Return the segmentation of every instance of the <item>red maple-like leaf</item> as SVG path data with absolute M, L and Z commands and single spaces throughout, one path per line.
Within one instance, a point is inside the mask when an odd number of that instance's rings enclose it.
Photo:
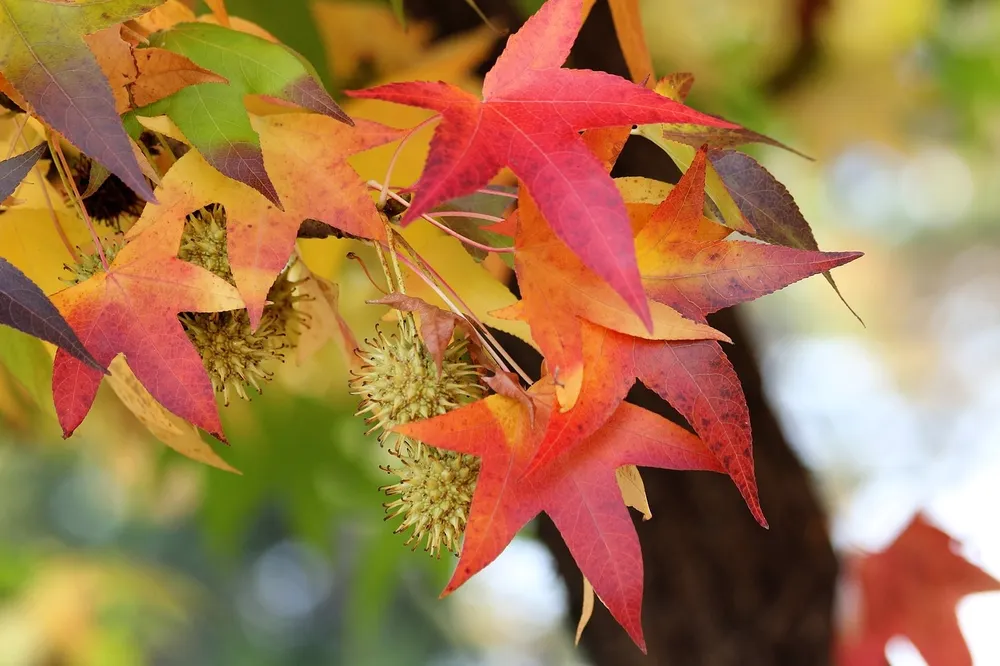
M 955 544 L 949 535 L 929 524 L 922 515 L 918 515 L 892 545 L 879 553 L 848 558 L 846 577 L 859 596 L 845 630 L 841 633 L 837 648 L 838 666 L 885 666 L 885 644 L 894 636 L 903 635 L 910 639 L 930 666 L 973 666 L 972 658 L 957 621 L 955 612 L 958 602 L 968 594 L 1000 590 L 1000 582 L 955 553 Z
M 130 368 L 154 398 L 170 411 L 222 439 L 222 430 L 212 385 L 199 356 L 176 317 L 179 312 L 220 311 L 238 309 L 244 305 L 235 288 L 206 270 L 176 258 L 188 211 L 184 207 L 160 205 L 158 224 L 147 227 L 118 253 L 108 272 L 99 271 L 89 279 L 54 295 L 52 300 L 100 365 L 108 365 L 116 355 L 123 352 Z M 53 372 L 53 394 L 56 411 L 65 436 L 70 435 L 90 411 L 103 374 L 60 349 L 55 358 Z
M 510 40 L 494 67 L 485 77 L 482 100 L 444 82 L 410 82 L 389 84 L 348 94 L 437 110 L 443 118 L 435 133 L 425 168 L 416 186 L 417 194 L 402 223 L 407 223 L 446 200 L 468 194 L 487 183 L 503 166 L 509 166 L 532 196 L 557 235 L 592 269 L 615 289 L 648 327 L 652 319 L 637 271 L 631 233 L 623 201 L 611 178 L 579 137 L 579 130 L 653 123 L 685 123 L 734 128 L 733 124 L 698 112 L 619 77 L 595 71 L 561 69 L 582 24 L 582 0 L 549 0 Z
M 129 232 L 129 237 L 142 233 L 147 226 L 158 224 L 161 216 L 170 216 L 178 206 L 192 212 L 210 203 L 223 204 L 226 213 L 228 258 L 237 287 L 246 305 L 252 327 L 257 328 L 265 305 L 267 293 L 292 253 L 299 228 L 305 219 L 316 219 L 351 235 L 380 240 L 384 238 L 384 225 L 364 183 L 347 161 L 352 155 L 398 139 L 401 131 L 373 122 L 360 120 L 352 127 L 331 118 L 314 114 L 289 113 L 253 118 L 252 123 L 259 135 L 270 181 L 280 195 L 285 207 L 281 210 L 253 188 L 219 173 L 194 149 L 178 159 L 165 176 L 156 194 L 164 205 L 147 208 L 142 218 Z
M 614 410 L 637 379 L 666 399 L 685 417 L 718 458 L 739 489 L 756 520 L 767 526 L 757 497 L 749 414 L 738 378 L 716 339 L 719 335 L 642 335 L 619 324 L 622 308 L 608 301 L 617 294 L 602 292 L 599 278 L 579 263 L 560 241 L 546 231 L 544 220 L 535 219 L 530 200 L 521 204 L 515 264 L 523 297 L 516 314 L 528 322 L 551 371 L 559 375 L 563 388 L 560 400 L 563 408 L 573 407 L 575 430 L 549 434 L 540 444 L 533 466 L 543 466 L 581 436 L 594 431 Z M 722 240 L 730 231 L 703 218 L 706 155 L 703 149 L 665 201 L 643 219 L 643 206 L 629 207 L 638 231 L 634 243 L 646 294 L 671 312 L 682 314 L 688 323 L 704 322 L 706 315 L 721 308 L 752 299 L 857 258 L 859 253 L 820 253 L 749 242 Z M 560 317 L 552 315 L 553 287 L 560 293 Z M 618 322 L 607 313 L 617 313 Z
M 549 384 L 545 379 L 530 390 L 536 401 L 534 420 L 520 401 L 497 394 L 435 418 L 398 426 L 397 431 L 437 447 L 479 456 L 482 460 L 458 566 L 444 593 L 450 593 L 496 558 L 526 523 L 543 511 L 553 520 L 583 573 L 605 605 L 643 651 L 645 647 L 641 624 L 643 565 L 638 539 L 616 479 L 615 470 L 626 464 L 670 469 L 722 471 L 717 461 L 696 436 L 661 417 L 630 404 L 621 404 L 603 427 L 582 442 L 532 472 L 524 474 L 539 440 L 548 432 L 567 429 L 569 414 L 553 409 Z

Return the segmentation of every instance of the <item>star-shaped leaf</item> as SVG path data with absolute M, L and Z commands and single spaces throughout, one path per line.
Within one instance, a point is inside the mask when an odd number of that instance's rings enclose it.
M 101 163 L 144 199 L 152 200 L 153 193 L 143 175 L 115 107 L 115 102 L 109 83 L 81 36 L 140 15 L 160 4 L 163 0 L 87 0 L 75 3 L 54 2 L 49 0 L 0 0 L 0 72 L 23 97 L 37 115 L 87 155 Z
M 706 336 L 685 343 L 650 340 L 586 314 L 576 328 L 563 321 L 553 328 L 550 304 L 555 296 L 534 286 L 552 281 L 550 265 L 563 265 L 572 254 L 555 238 L 545 244 L 548 262 L 516 261 L 523 296 L 519 313 L 528 323 L 552 373 L 568 360 L 577 364 L 561 383 L 573 406 L 575 432 L 591 432 L 611 414 L 637 379 L 673 405 L 687 420 L 715 454 L 740 491 L 757 521 L 766 525 L 757 494 L 753 463 L 749 413 L 737 376 L 718 343 Z M 644 207 L 630 206 L 637 229 L 635 245 L 644 287 L 649 297 L 688 318 L 683 321 L 704 322 L 708 313 L 767 294 L 803 278 L 858 258 L 859 253 L 818 253 L 748 242 L 722 240 L 729 230 L 703 218 L 706 153 L 699 150 L 690 169 L 662 203 L 643 220 Z M 572 443 L 573 434 L 548 435 L 540 445 L 533 466 L 542 466 Z M 597 275 L 585 276 L 588 269 L 578 265 L 574 278 L 562 286 L 589 293 Z M 580 296 L 563 296 L 559 300 L 571 306 Z M 537 235 L 541 224 L 533 224 L 531 233 Z M 522 206 L 521 215 L 531 210 Z
M 1000 590 L 1000 582 L 957 554 L 951 537 L 927 522 L 923 516 L 918 515 L 892 545 L 880 553 L 850 556 L 847 565 L 847 582 L 856 587 L 858 604 L 849 609 L 848 626 L 842 631 L 837 648 L 837 663 L 841 666 L 882 666 L 885 662 L 885 647 L 890 638 L 900 635 L 909 637 L 929 666 L 973 666 L 973 661 L 956 618 L 956 606 L 964 596 L 975 593 Z
M 178 312 L 206 312 L 232 310 L 244 306 L 235 288 L 206 270 L 176 258 L 188 210 L 175 205 L 148 205 L 145 212 L 158 211 L 158 224 L 148 225 L 119 251 L 108 272 L 99 271 L 89 279 L 52 296 L 55 304 L 99 363 L 105 365 L 122 352 L 131 370 L 154 398 L 173 413 L 216 436 L 223 438 L 214 392 L 201 360 L 177 318 Z M 56 356 L 53 371 L 53 394 L 58 417 L 65 435 L 69 436 L 88 414 L 103 375 L 60 349 Z
M 560 69 L 581 27 L 582 0 L 549 0 L 508 42 L 495 66 L 485 77 L 482 100 L 448 84 L 424 82 L 393 83 L 349 94 L 437 110 L 442 114 L 413 204 L 402 220 L 405 224 L 447 200 L 470 193 L 485 184 L 504 166 L 510 167 L 533 197 L 554 231 L 588 266 L 612 286 L 648 327 L 653 323 L 637 271 L 626 212 L 614 183 L 577 135 L 580 129 L 663 122 L 684 122 L 723 127 L 736 126 L 705 115 L 614 75 L 591 71 Z
M 458 566 L 444 593 L 454 590 L 498 556 L 521 528 L 542 510 L 552 518 L 583 573 L 608 608 L 641 649 L 645 649 L 640 618 L 641 611 L 643 566 L 639 542 L 616 478 L 616 469 L 628 465 L 690 470 L 721 470 L 717 461 L 696 436 L 657 415 L 624 402 L 601 429 L 544 465 L 524 474 L 539 440 L 546 432 L 566 430 L 568 414 L 552 408 L 551 397 L 545 395 L 546 380 L 531 389 L 537 399 L 533 428 L 528 410 L 516 399 L 494 395 L 438 417 L 399 426 L 396 430 L 433 446 L 479 456 L 482 460 Z
M 209 203 L 222 203 L 226 212 L 229 262 L 239 291 L 246 304 L 252 326 L 257 328 L 269 289 L 291 255 L 300 225 L 306 219 L 318 220 L 349 234 L 370 239 L 383 239 L 385 233 L 382 220 L 363 182 L 347 161 L 351 155 L 399 139 L 401 131 L 361 119 L 353 128 L 327 117 L 304 113 L 291 113 L 254 118 L 253 122 L 262 142 L 264 163 L 285 205 L 283 211 L 248 186 L 224 176 L 210 166 L 198 151 L 189 151 L 167 173 L 158 192 L 164 205 L 147 208 L 144 217 L 129 231 L 129 238 L 142 233 L 147 226 L 159 224 L 160 218 L 174 215 L 178 208 L 190 213 Z
M 327 93 L 313 70 L 300 56 L 286 47 L 247 33 L 207 23 L 183 23 L 150 36 L 150 45 L 183 55 L 200 67 L 224 77 L 229 83 L 206 83 L 189 86 L 158 102 L 138 111 L 145 116 L 167 115 L 210 164 L 224 175 L 253 187 L 280 208 L 282 203 L 266 168 L 259 138 L 244 107 L 244 97 L 249 94 L 264 95 L 290 102 L 348 124 L 353 123 Z

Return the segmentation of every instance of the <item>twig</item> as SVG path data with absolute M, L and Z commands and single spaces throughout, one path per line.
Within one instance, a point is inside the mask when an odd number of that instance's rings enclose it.
M 110 272 L 110 268 L 102 245 L 81 197 L 75 182 L 71 176 L 69 167 L 58 140 L 51 133 L 48 138 L 50 149 L 55 158 L 54 162 L 65 187 L 69 188 L 73 195 L 73 200 L 87 227 L 97 251 L 105 272 Z
M 385 183 L 381 188 L 381 190 L 377 205 L 378 209 L 382 210 L 386 203 L 388 195 L 390 179 L 397 160 L 407 142 L 415 135 L 415 133 L 432 122 L 440 118 L 440 113 L 435 115 L 423 121 L 412 128 L 409 131 L 400 141 L 389 163 L 384 179 Z

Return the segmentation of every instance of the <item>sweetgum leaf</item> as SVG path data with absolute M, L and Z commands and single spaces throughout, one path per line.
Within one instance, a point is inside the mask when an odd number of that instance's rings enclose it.
M 757 238 L 774 244 L 803 250 L 818 251 L 818 245 L 811 229 L 791 195 L 779 181 L 749 155 L 734 150 L 719 150 L 710 152 L 709 158 L 712 166 L 721 178 L 730 195 L 745 218 L 755 229 Z M 824 270 L 824 276 L 842 301 L 854 315 L 860 319 L 844 298 L 830 273 Z
M 696 436 L 661 417 L 627 403 L 620 404 L 599 430 L 541 466 L 526 471 L 541 438 L 572 428 L 572 412 L 564 413 L 553 407 L 550 382 L 544 379 L 530 390 L 537 403 L 534 419 L 517 399 L 494 395 L 438 417 L 401 425 L 394 430 L 440 448 L 480 456 L 482 464 L 472 503 L 460 559 L 445 593 L 451 592 L 496 558 L 524 525 L 543 511 L 551 517 L 587 580 L 591 581 L 597 594 L 640 648 L 645 650 L 641 621 L 643 564 L 638 539 L 616 478 L 616 470 L 628 464 L 673 469 L 721 471 L 719 464 Z
M 392 83 L 348 94 L 436 110 L 443 118 L 435 131 L 426 166 L 416 186 L 414 202 L 401 221 L 406 224 L 442 202 L 477 190 L 507 165 L 516 174 L 555 232 L 587 265 L 619 293 L 647 327 L 652 327 L 652 318 L 638 277 L 626 211 L 614 183 L 577 134 L 584 129 L 668 122 L 698 123 L 723 127 L 737 126 L 708 116 L 616 76 L 593 71 L 561 69 L 582 25 L 582 0 L 549 0 L 508 42 L 505 49 L 484 80 L 482 100 L 444 82 Z
M 837 665 L 842 666 L 880 666 L 885 663 L 885 645 L 893 636 L 903 635 L 910 639 L 930 666 L 973 666 L 973 660 L 956 618 L 956 605 L 968 594 L 1000 590 L 1000 582 L 958 555 L 951 537 L 932 525 L 921 515 L 917 515 L 894 543 L 880 553 L 851 555 L 846 562 L 846 580 L 857 588 L 860 603 L 849 611 L 848 627 L 840 633 L 837 649 Z
M 181 312 L 209 312 L 239 309 L 244 305 L 236 289 L 207 270 L 176 258 L 188 211 L 175 205 L 147 206 L 137 226 L 154 210 L 159 212 L 158 224 L 146 225 L 118 253 L 108 272 L 100 271 L 87 280 L 55 294 L 53 301 L 100 363 L 109 363 L 122 352 L 131 370 L 153 397 L 172 413 L 222 439 L 222 430 L 212 385 L 198 354 L 176 316 Z M 58 418 L 65 436 L 69 436 L 84 419 L 92 405 L 102 378 L 100 373 L 60 350 L 56 355 L 53 371 L 53 394 Z
M 354 124 L 328 94 L 312 70 L 300 56 L 287 47 L 246 33 L 207 23 L 182 23 L 151 36 L 150 45 L 183 55 L 200 67 L 224 77 L 229 83 L 205 83 L 189 86 L 158 102 L 140 109 L 138 113 L 145 116 L 167 115 L 209 164 L 228 177 L 253 187 L 275 204 L 281 206 L 279 195 L 266 170 L 259 136 L 252 126 L 244 105 L 244 97 L 249 94 L 260 94 L 290 102 L 348 124 Z
M 285 205 L 281 210 L 251 187 L 225 176 L 211 166 L 199 151 L 190 151 L 178 160 L 165 175 L 158 191 L 163 205 L 147 208 L 143 216 L 127 234 L 130 238 L 159 223 L 161 217 L 171 218 L 179 208 L 189 214 L 210 203 L 222 203 L 227 215 L 227 253 L 237 288 L 246 305 L 252 326 L 256 329 L 265 306 L 267 293 L 293 252 L 297 234 L 304 219 L 313 219 L 356 237 L 384 240 L 384 225 L 365 184 L 346 160 L 354 154 L 397 140 L 402 134 L 400 130 L 364 120 L 351 127 L 328 117 L 302 113 L 287 113 L 253 118 L 253 125 L 263 147 L 262 155 L 275 187 Z
M 17 92 L 21 94 L 36 114 L 87 155 L 100 162 L 145 200 L 153 200 L 153 193 L 143 176 L 117 112 L 110 85 L 81 36 L 138 16 L 161 4 L 162 0 L 91 0 L 75 3 L 65 3 L 42 0 L 0 0 L 0 72 Z
M 523 299 L 514 315 L 527 321 L 552 373 L 558 372 L 557 396 L 563 409 L 571 408 L 573 427 L 542 441 L 530 469 L 544 465 L 578 443 L 580 437 L 595 431 L 613 413 L 637 378 L 675 407 L 689 422 L 733 479 L 757 521 L 766 526 L 757 495 L 748 408 L 735 372 L 712 334 L 674 336 L 675 341 L 651 339 L 621 326 L 606 316 L 609 300 L 596 285 L 600 280 L 577 260 L 567 247 L 550 234 L 546 239 L 544 222 L 535 219 L 529 198 L 519 208 L 517 271 Z M 703 322 L 709 312 L 769 293 L 803 278 L 858 258 L 858 253 L 818 253 L 762 244 L 722 240 L 730 231 L 704 218 L 706 152 L 698 151 L 689 170 L 660 205 L 651 210 L 647 204 L 628 204 L 636 231 L 635 249 L 645 291 L 655 304 L 692 325 Z M 559 298 L 559 317 L 554 314 L 550 303 Z

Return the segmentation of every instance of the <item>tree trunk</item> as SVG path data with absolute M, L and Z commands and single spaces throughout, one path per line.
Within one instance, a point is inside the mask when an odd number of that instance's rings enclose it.
M 734 340 L 726 350 L 743 384 L 749 406 L 754 435 L 756 467 L 762 505 L 771 527 L 766 531 L 755 523 L 731 481 L 723 475 L 644 469 L 642 473 L 654 519 L 637 524 L 645 565 L 643 622 L 649 654 L 644 657 L 603 607 L 598 608 L 584 633 L 582 645 L 597 666 L 672 664 L 678 666 L 822 666 L 831 662 L 832 614 L 837 564 L 826 530 L 826 518 L 807 474 L 788 445 L 763 392 L 757 364 L 739 318 L 731 311 L 712 316 L 710 322 Z M 607 3 L 598 1 L 573 50 L 572 66 L 625 74 L 625 66 L 618 48 Z M 406 0 L 411 14 L 432 20 L 444 36 L 476 25 L 477 19 L 462 0 Z M 667 180 L 677 178 L 669 159 L 647 142 L 631 141 L 619 161 L 614 175 L 643 175 Z M 542 516 L 539 535 L 553 553 L 568 587 L 573 609 L 581 607 L 582 578 L 552 522 Z M 679 416 L 656 395 L 638 385 L 628 398 L 635 403 L 683 423 Z M 485 12 L 515 27 L 516 14 L 507 0 L 478 0 Z M 820 4 L 803 0 L 803 5 Z

